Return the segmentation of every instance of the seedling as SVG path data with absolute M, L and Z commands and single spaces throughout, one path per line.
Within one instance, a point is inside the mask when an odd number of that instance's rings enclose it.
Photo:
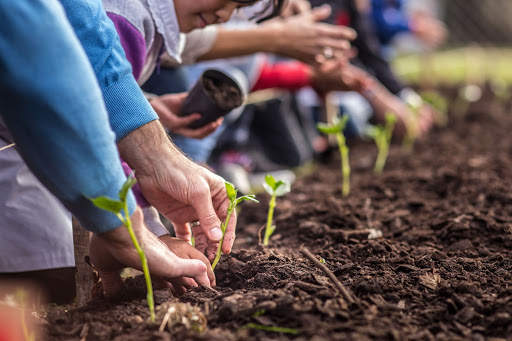
M 373 138 L 378 149 L 378 153 L 374 168 L 374 173 L 377 175 L 381 174 L 385 166 L 389 151 L 389 147 L 391 142 L 392 135 L 396 120 L 396 116 L 392 114 L 385 114 L 385 125 L 371 126 L 368 130 L 366 134 Z
M 404 123 L 406 128 L 406 132 L 404 137 L 402 141 L 402 149 L 408 154 L 412 153 L 414 146 L 416 139 L 417 141 L 419 130 L 418 132 L 420 110 L 423 104 L 421 97 L 415 94 L 408 97 L 405 101 L 410 110 L 411 114 L 405 118 Z
M 448 105 L 446 99 L 437 92 L 435 91 L 426 91 L 421 93 L 421 96 L 424 102 L 429 104 L 434 109 L 434 122 L 437 126 L 444 127 L 448 124 L 448 118 L 447 113 Z
M 89 198 L 95 206 L 107 211 L 114 213 L 127 229 L 141 260 L 142 266 L 147 288 L 147 300 L 152 322 L 155 322 L 154 302 L 152 284 L 146 256 L 138 241 L 133 229 L 129 213 L 127 202 L 127 195 L 129 190 L 137 182 L 133 174 L 128 177 L 128 178 L 119 192 L 119 201 L 105 196 L 98 197 L 93 199 Z
M 336 116 L 331 124 L 319 123 L 317 125 L 317 129 L 323 133 L 328 135 L 331 134 L 335 135 L 337 140 L 341 158 L 341 167 L 343 180 L 342 185 L 342 196 L 348 196 L 350 192 L 350 176 L 349 153 L 349 149 L 346 144 L 346 140 L 342 130 L 344 130 L 348 120 L 348 116 L 343 114 L 342 118 Z
M 212 264 L 212 269 L 216 269 L 215 268 L 219 260 L 220 260 L 222 247 L 226 230 L 231 216 L 233 211 L 239 203 L 245 200 L 254 202 L 259 203 L 259 201 L 255 199 L 255 195 L 247 195 L 237 198 L 237 193 L 238 191 L 232 183 L 226 181 L 225 185 L 228 197 L 230 201 L 229 206 L 227 210 L 227 215 L 225 221 L 221 224 L 222 236 L 221 240 L 220 240 L 216 255 Z
M 276 226 L 272 224 L 273 218 L 274 209 L 276 205 L 276 198 L 290 192 L 291 186 L 289 182 L 280 180 L 276 181 L 272 175 L 268 174 L 265 177 L 265 182 L 262 184 L 265 190 L 271 197 L 269 204 L 269 207 L 263 245 L 268 246 L 269 239 L 274 232 L 276 228 Z

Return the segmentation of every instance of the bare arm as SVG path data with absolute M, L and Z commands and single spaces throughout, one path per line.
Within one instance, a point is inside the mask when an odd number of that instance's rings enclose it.
M 349 40 L 355 39 L 355 31 L 348 27 L 331 25 L 319 22 L 330 15 L 330 7 L 322 6 L 310 12 L 287 18 L 275 18 L 263 24 L 244 30 L 235 30 L 224 28 L 219 29 L 216 40 L 211 49 L 200 57 L 199 60 L 206 60 L 252 54 L 259 52 L 273 53 L 292 58 L 308 63 L 313 64 L 318 61 L 318 56 L 323 54 L 326 47 L 330 47 L 335 54 L 341 55 L 350 48 Z

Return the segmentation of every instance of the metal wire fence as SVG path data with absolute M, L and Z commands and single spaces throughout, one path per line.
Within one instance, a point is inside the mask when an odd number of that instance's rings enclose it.
M 485 46 L 512 46 L 512 0 L 439 0 L 435 4 L 435 8 L 439 13 L 441 19 L 446 23 L 449 33 L 447 44 L 451 46 L 462 46 L 470 44 L 477 44 Z

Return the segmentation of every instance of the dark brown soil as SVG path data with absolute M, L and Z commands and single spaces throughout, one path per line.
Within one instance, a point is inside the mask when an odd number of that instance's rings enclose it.
M 398 145 L 392 147 L 386 169 L 379 178 L 371 174 L 376 150 L 370 143 L 361 143 L 351 148 L 352 176 L 352 192 L 348 198 L 341 198 L 339 161 L 336 157 L 327 166 L 319 166 L 313 174 L 300 179 L 293 185 L 292 192 L 278 199 L 275 217 L 277 229 L 269 248 L 258 246 L 257 230 L 265 223 L 268 197 L 259 194 L 260 205 L 245 205 L 239 219 L 237 246 L 231 256 L 224 256 L 216 269 L 218 287 L 192 290 L 176 300 L 166 291 L 156 291 L 157 304 L 170 300 L 198 307 L 207 318 L 207 331 L 199 332 L 180 324 L 159 333 L 162 312 L 156 325 L 145 323 L 148 315 L 143 288 L 132 292 L 133 300 L 115 304 L 98 299 L 86 307 L 65 312 L 57 310 L 48 314 L 48 340 L 391 340 L 512 340 L 512 234 L 512 160 L 512 113 L 490 99 L 472 105 L 463 117 L 451 117 L 449 127 L 435 131 L 426 139 L 417 144 L 413 155 L 404 155 Z M 327 275 L 300 252 L 301 245 L 306 247 L 323 262 L 355 297 L 354 303 L 347 303 Z M 296 334 L 247 328 L 249 324 L 296 329 Z M 382 238 L 369 240 L 363 231 L 370 228 L 382 231 Z M 137 287 L 135 281 L 128 281 L 132 289 Z
M 242 105 L 242 96 L 240 90 L 232 85 L 225 82 L 221 79 L 213 78 L 209 78 L 205 77 L 203 80 L 203 85 L 205 89 L 208 93 L 215 101 L 219 107 L 225 110 L 229 111 L 233 109 Z

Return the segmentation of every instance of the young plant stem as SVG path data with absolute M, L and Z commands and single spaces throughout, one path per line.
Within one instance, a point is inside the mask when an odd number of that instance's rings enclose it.
M 374 173 L 378 175 L 380 175 L 382 172 L 384 168 L 388 155 L 389 150 L 389 146 L 386 147 L 386 143 L 384 134 L 378 137 L 376 142 L 378 150 L 378 153 L 374 169 Z
M 336 134 L 338 144 L 341 158 L 341 164 L 343 180 L 342 183 L 342 196 L 348 196 L 350 192 L 350 172 L 349 157 L 348 152 L 349 154 L 349 149 L 346 144 L 346 140 L 342 132 Z
M 212 264 L 212 270 L 214 270 L 221 257 L 221 252 L 224 239 L 225 232 L 227 228 L 234 206 L 232 202 L 231 202 L 228 208 L 226 218 L 223 224 L 221 224 L 222 236 L 219 242 L 218 248 L 216 254 L 216 255 Z
M 268 246 L 269 241 L 270 237 L 274 231 L 276 229 L 272 227 L 272 225 L 274 209 L 276 205 L 276 197 L 275 192 L 271 197 L 270 201 L 269 202 L 269 208 L 266 227 L 265 232 L 263 243 L 263 245 Z
M 136 236 L 133 229 L 131 221 L 127 204 L 125 202 L 124 209 L 125 218 L 119 212 L 118 217 L 123 223 L 127 229 L 129 233 L 133 243 L 136 249 L 141 260 L 142 266 L 147 288 L 147 298 L 148 306 L 150 310 L 151 321 L 155 323 L 155 316 L 154 301 L 152 284 L 149 270 L 146 256 L 140 245 Z

